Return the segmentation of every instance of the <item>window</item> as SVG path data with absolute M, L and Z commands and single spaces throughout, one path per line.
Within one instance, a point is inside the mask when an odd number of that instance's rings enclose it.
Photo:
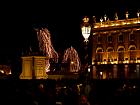
M 108 55 L 108 61 L 112 61 L 113 59 L 113 55 L 112 51 L 113 53 L 113 48 L 112 47 L 108 47 L 107 49 Z
M 118 38 L 118 42 L 123 42 L 123 35 L 121 33 Z
M 97 62 L 102 62 L 103 56 L 103 49 L 101 48 L 97 48 L 96 53 L 96 58 Z
M 109 35 L 107 40 L 110 44 L 112 41 L 112 37 L 113 36 Z
M 102 42 L 102 38 L 103 37 L 99 36 L 97 38 L 98 43 L 101 43 Z
M 135 52 L 136 48 L 135 45 L 131 45 L 129 48 L 130 60 L 135 60 L 136 58 L 136 50 Z
M 134 34 L 130 34 L 129 36 L 129 40 L 132 41 L 136 40 L 135 39 L 135 35 Z

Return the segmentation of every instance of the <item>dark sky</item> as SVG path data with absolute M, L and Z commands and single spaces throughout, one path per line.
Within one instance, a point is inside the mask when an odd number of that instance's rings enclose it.
M 22 50 L 28 49 L 30 45 L 35 49 L 37 49 L 38 45 L 37 38 L 36 40 L 36 35 L 33 30 L 34 27 L 47 27 L 49 30 L 52 36 L 52 42 L 54 47 L 58 52 L 59 50 L 63 51 L 72 45 L 73 46 L 78 50 L 80 46 L 83 39 L 81 35 L 80 28 L 80 23 L 82 19 L 85 15 L 92 17 L 94 14 L 96 17 L 98 22 L 101 16 L 103 17 L 105 13 L 111 18 L 109 19 L 113 18 L 115 12 L 118 12 L 118 15 L 120 15 L 120 18 L 124 18 L 124 14 L 126 10 L 128 10 L 134 15 L 129 15 L 132 17 L 136 17 L 136 13 L 139 6 L 136 0 L 131 1 L 123 0 L 103 0 L 79 1 L 79 3 L 77 3 L 73 1 L 70 2 L 66 1 L 65 2 L 60 0 L 56 2 L 56 1 L 51 0 L 53 1 L 49 2 L 47 0 L 43 2 L 22 3 L 12 5 L 12 3 L 10 6 L 6 4 L 1 10 L 1 14 L 0 23 L 1 28 L 0 49 L 1 47 L 0 54 L 0 62 L 3 63 L 7 62 L 8 60 L 12 62 L 16 60 L 19 55 L 20 55 Z

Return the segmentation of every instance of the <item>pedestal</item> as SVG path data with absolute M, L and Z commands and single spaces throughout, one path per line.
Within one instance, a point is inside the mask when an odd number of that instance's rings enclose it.
M 46 60 L 47 57 L 41 56 L 25 56 L 27 57 L 22 57 L 22 72 L 20 76 L 20 79 L 47 79 L 47 76 L 45 68 L 46 68 L 46 62 L 45 64 Z

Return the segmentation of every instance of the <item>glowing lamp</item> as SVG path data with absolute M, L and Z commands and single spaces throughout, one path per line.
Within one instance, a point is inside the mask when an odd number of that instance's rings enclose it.
M 100 76 L 101 75 L 104 73 L 100 72 Z
M 90 68 L 88 68 L 88 72 L 90 72 Z
M 139 19 L 140 12 L 138 10 L 137 15 Z
M 82 34 L 86 42 L 87 40 L 88 42 L 88 39 L 90 35 L 91 27 L 89 26 L 83 26 L 82 29 Z
M 85 17 L 83 20 L 85 24 L 81 27 L 82 34 L 86 42 L 87 42 L 90 35 L 91 30 L 91 26 L 88 24 L 89 18 Z
M 106 22 L 107 17 L 105 13 L 104 18 Z
M 128 10 L 125 15 L 126 15 L 126 19 L 128 19 L 128 14 L 129 16 L 128 12 Z

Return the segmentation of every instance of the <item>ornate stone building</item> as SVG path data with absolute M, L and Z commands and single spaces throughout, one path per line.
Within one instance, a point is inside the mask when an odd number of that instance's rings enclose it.
M 117 14 L 115 14 L 115 20 L 112 21 L 108 19 L 106 15 L 105 15 L 103 20 L 101 17 L 100 22 L 96 22 L 95 17 L 93 17 L 94 19 L 92 20 L 94 20 L 92 24 L 90 24 L 92 27 L 91 35 L 92 35 L 92 75 L 94 79 L 98 78 L 102 79 L 115 78 L 130 78 L 128 79 L 140 78 L 140 18 L 139 16 L 140 12 L 137 13 L 138 18 L 133 18 L 129 19 L 129 15 L 127 11 L 126 14 L 126 19 L 120 20 L 118 18 Z

